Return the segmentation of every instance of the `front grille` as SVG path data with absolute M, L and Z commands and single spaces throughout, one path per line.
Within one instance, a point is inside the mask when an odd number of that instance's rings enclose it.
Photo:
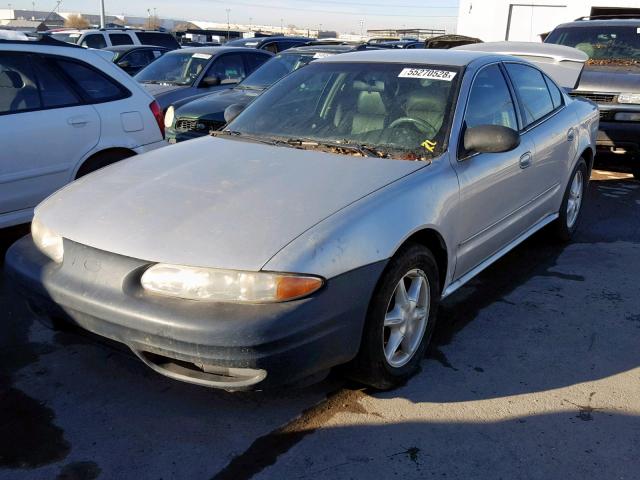
M 175 129 L 181 131 L 196 131 L 207 132 L 213 130 L 217 130 L 224 126 L 224 122 L 220 122 L 207 120 L 187 119 L 177 119 Z
M 581 97 L 586 98 L 594 102 L 599 104 L 608 103 L 613 103 L 616 97 L 616 94 L 597 93 L 593 92 L 587 92 L 575 91 L 570 93 L 571 96 L 576 97 Z
M 194 120 L 181 119 L 176 122 L 176 129 L 179 130 L 187 131 L 196 130 L 198 122 Z

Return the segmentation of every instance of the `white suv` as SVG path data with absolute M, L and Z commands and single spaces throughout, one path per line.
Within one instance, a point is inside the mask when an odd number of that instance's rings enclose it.
M 100 49 L 113 46 L 126 45 L 146 45 L 161 46 L 171 50 L 180 49 L 180 45 L 174 36 L 168 32 L 137 30 L 120 28 L 120 29 L 65 30 L 55 31 L 49 34 L 54 39 L 79 45 L 84 47 Z
M 111 163 L 166 145 L 164 138 L 164 121 L 162 111 L 151 95 L 147 93 L 126 73 L 95 51 L 45 38 L 39 41 L 0 40 L 0 228 L 30 221 L 34 207 L 46 197 L 72 180 Z

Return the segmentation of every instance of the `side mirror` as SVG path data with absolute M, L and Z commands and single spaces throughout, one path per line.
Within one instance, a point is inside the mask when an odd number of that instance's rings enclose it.
M 225 109 L 224 114 L 224 119 L 226 123 L 229 123 L 237 117 L 246 107 L 246 105 L 237 103 L 229 106 Z
M 507 127 L 496 125 L 482 125 L 466 129 L 464 136 L 464 148 L 467 152 L 490 153 L 498 153 L 511 151 L 519 146 L 520 142 L 520 135 L 514 130 Z
M 214 76 L 208 76 L 202 79 L 201 86 L 205 87 L 206 88 L 217 86 L 221 84 L 221 78 L 216 75 L 212 75 Z
M 128 60 L 123 60 L 117 63 L 117 65 L 121 68 L 128 68 L 132 65 L 131 64 Z

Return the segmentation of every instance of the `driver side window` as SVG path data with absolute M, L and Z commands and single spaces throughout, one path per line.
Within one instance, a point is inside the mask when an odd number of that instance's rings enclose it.
M 475 78 L 470 94 L 465 115 L 465 124 L 468 129 L 481 125 L 496 125 L 508 127 L 517 131 L 518 127 L 514 103 L 502 72 L 498 65 L 490 65 L 482 70 Z

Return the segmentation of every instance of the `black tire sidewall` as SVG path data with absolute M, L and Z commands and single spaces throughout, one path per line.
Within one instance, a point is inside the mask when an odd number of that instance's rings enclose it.
M 586 162 L 584 158 L 580 158 L 572 171 L 567 184 L 560 209 L 557 224 L 557 232 L 560 239 L 566 241 L 570 240 L 577 229 L 581 219 L 588 182 L 588 170 Z M 582 171 L 583 178 L 582 191 L 582 201 L 578 215 L 572 227 L 568 227 L 567 222 L 567 207 L 572 183 L 578 170 Z
M 398 252 L 390 261 L 380 279 L 370 303 L 365 324 L 360 351 L 357 359 L 358 363 L 359 380 L 379 389 L 388 389 L 403 383 L 411 376 L 418 371 L 434 331 L 440 294 L 439 285 L 439 275 L 436 261 L 430 251 L 422 245 L 412 244 Z M 423 271 L 427 277 L 430 290 L 429 316 L 426 329 L 420 345 L 409 362 L 401 367 L 393 367 L 387 362 L 383 348 L 383 333 L 385 317 L 390 300 L 400 279 L 410 271 L 418 268 Z

